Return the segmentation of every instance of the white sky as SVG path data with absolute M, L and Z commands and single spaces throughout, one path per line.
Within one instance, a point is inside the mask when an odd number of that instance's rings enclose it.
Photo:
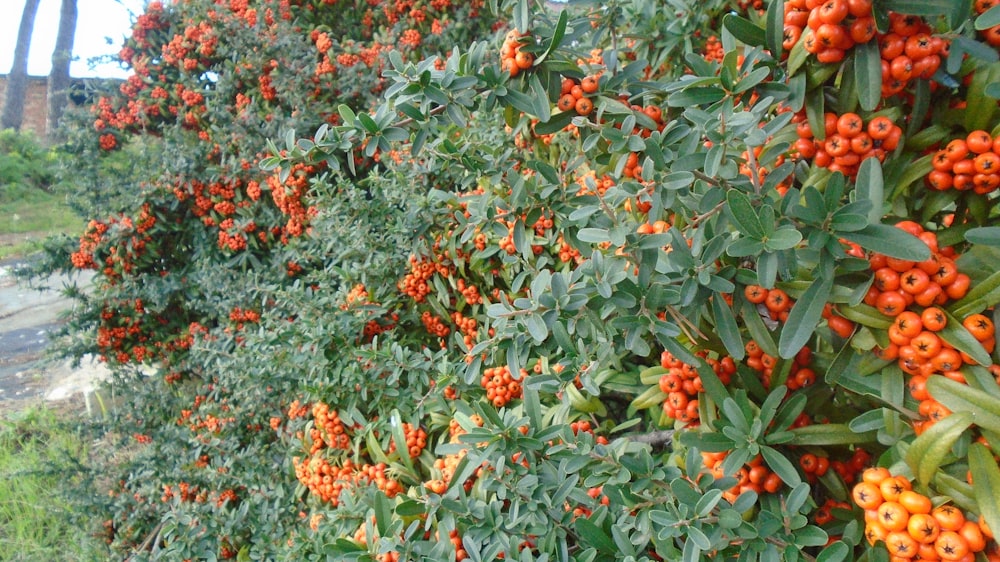
M 74 45 L 74 60 L 71 64 L 70 73 L 72 77 L 126 77 L 126 72 L 113 63 L 90 68 L 89 59 L 118 52 L 126 35 L 130 32 L 133 13 L 140 13 L 146 0 L 77 0 L 78 12 L 77 30 Z M 40 0 L 29 57 L 28 74 L 35 76 L 45 76 L 49 73 L 59 18 L 61 0 Z M 11 67 L 24 0 L 0 0 L 0 74 L 7 74 Z

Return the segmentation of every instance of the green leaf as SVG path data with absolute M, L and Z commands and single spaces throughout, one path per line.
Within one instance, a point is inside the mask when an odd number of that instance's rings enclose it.
M 772 337 L 755 305 L 743 299 L 740 311 L 740 316 L 746 326 L 751 338 L 755 340 L 764 352 L 770 355 L 774 356 L 778 355 L 777 347 Z
M 726 302 L 720 293 L 715 293 L 711 299 L 711 303 L 717 334 L 722 341 L 728 353 L 736 361 L 742 360 L 745 354 L 744 344 L 732 309 Z
M 392 503 L 384 493 L 376 493 L 375 498 L 374 506 L 376 527 L 380 535 L 383 536 L 389 532 L 393 512 Z
M 783 431 L 789 428 L 804 409 L 807 402 L 807 398 L 805 394 L 799 393 L 793 393 L 778 409 L 774 416 L 772 431 Z M 772 390 L 765 402 L 769 402 L 776 392 L 778 388 L 787 388 L 782 385 Z M 762 413 L 762 419 L 765 417 Z
M 596 548 L 600 551 L 610 554 L 616 552 L 615 544 L 611 539 L 604 531 L 588 518 L 580 517 L 575 522 L 576 531 L 581 543 Z
M 946 472 L 940 471 L 934 477 L 933 482 L 935 491 L 943 495 L 950 497 L 954 503 L 964 509 L 972 511 L 977 509 L 976 501 L 972 487 L 964 481 L 964 477 L 960 479 L 952 476 Z
M 853 551 L 844 541 L 839 540 L 832 543 L 822 550 L 816 557 L 816 562 L 839 562 L 846 561 Z
M 711 367 L 702 358 L 697 358 L 689 363 L 697 365 L 697 370 L 702 379 L 702 383 L 706 393 L 716 404 L 722 404 L 731 397 L 725 386 Z M 673 350 L 667 349 L 676 357 L 682 361 L 689 362 L 679 356 Z M 683 348 L 684 346 L 677 346 Z
M 945 311 L 947 318 L 947 322 L 944 328 L 938 332 L 940 338 L 958 350 L 967 354 L 974 360 L 981 365 L 988 365 L 993 364 L 990 356 L 983 347 L 967 329 L 962 325 L 961 320 Z
M 722 498 L 723 492 L 721 489 L 713 489 L 705 492 L 695 505 L 695 514 L 699 517 L 705 517 L 709 515 Z
M 802 240 L 802 233 L 797 229 L 790 226 L 778 228 L 764 239 L 764 250 L 774 252 L 792 249 L 798 245 Z
M 988 130 L 992 128 L 993 118 L 997 108 L 996 99 L 979 93 L 985 91 L 987 85 L 1000 82 L 1000 63 L 994 61 L 990 64 L 981 64 L 977 66 L 972 76 L 972 81 L 969 87 L 964 123 L 966 130 L 972 131 L 982 129 Z M 968 40 L 970 44 L 986 47 L 975 41 Z M 995 58 L 997 51 L 990 47 L 989 51 Z
M 925 243 L 913 235 L 893 226 L 878 224 L 872 224 L 867 227 L 858 231 L 838 233 L 841 237 L 858 244 L 863 248 L 884 254 L 888 256 L 906 260 L 921 262 L 930 258 L 930 251 Z
M 580 241 L 590 243 L 601 243 L 610 241 L 610 235 L 608 229 L 594 228 L 583 228 L 578 232 L 577 237 Z
M 777 450 L 769 446 L 764 445 L 759 448 L 764 461 L 771 470 L 779 476 L 787 486 L 794 487 L 802 483 L 801 479 L 798 472 L 790 461 Z
M 863 413 L 852 419 L 848 424 L 849 428 L 853 431 L 858 432 L 876 431 L 885 427 L 883 412 L 881 408 L 876 408 Z
M 534 109 L 533 114 L 542 122 L 550 120 L 551 114 L 551 106 L 546 92 L 539 79 L 537 74 L 532 74 L 529 80 L 533 102 Z
M 788 430 L 795 435 L 788 444 L 795 445 L 845 445 L 867 443 L 877 441 L 877 431 L 856 432 L 846 424 L 816 424 Z
M 970 229 L 965 232 L 964 236 L 967 241 L 974 244 L 980 244 L 992 246 L 1000 246 L 1000 227 L 993 226 L 991 227 L 978 227 Z M 999 4 L 996 8 L 1000 8 Z
M 402 420 L 398 411 L 394 409 L 390 415 L 390 421 L 391 435 L 396 447 L 396 452 L 404 465 L 411 473 L 415 473 L 413 462 L 409 454 L 409 450 L 406 443 L 406 439 L 402 425 Z
M 852 322 L 856 322 L 860 325 L 887 331 L 892 324 L 892 320 L 880 312 L 874 307 L 863 303 L 852 306 L 842 306 L 837 308 L 838 313 Z
M 546 59 L 560 44 L 565 34 L 568 21 L 568 10 L 561 10 L 559 16 L 557 23 L 552 36 L 544 52 L 536 58 L 535 62 L 536 66 Z
M 959 318 L 964 318 L 969 315 L 980 311 L 1000 301 L 1000 271 L 996 271 L 984 279 L 980 280 L 972 286 L 964 297 L 947 307 L 948 312 Z
M 354 122 L 356 119 L 356 115 L 352 109 L 348 105 L 344 104 L 340 104 L 337 111 L 346 126 L 353 126 Z
M 980 31 L 985 30 L 1000 24 L 1000 5 L 995 5 L 985 12 L 977 17 L 974 23 L 976 29 Z
M 945 458 L 949 454 L 954 443 L 969 427 L 972 423 L 972 415 L 967 412 L 956 412 L 933 424 L 912 442 L 905 455 L 905 460 L 916 476 L 919 483 L 926 486 L 940 467 Z
M 373 134 L 377 133 L 379 130 L 377 123 L 366 113 L 362 112 L 357 116 L 362 126 L 368 133 Z
M 809 123 L 824 123 L 825 101 L 821 88 L 806 91 L 805 100 L 805 107 Z M 825 140 L 825 127 L 818 126 L 813 129 L 814 139 L 821 141 Z
M 955 0 L 883 0 L 881 5 L 883 9 L 890 10 L 906 14 L 925 16 L 937 16 L 949 14 Z
M 533 314 L 525 317 L 525 325 L 530 335 L 536 344 L 542 344 L 548 336 L 548 330 L 543 319 L 540 315 Z
M 971 414 L 973 423 L 981 427 L 994 431 L 1000 431 L 1000 402 L 988 394 L 939 375 L 934 375 L 927 378 L 927 389 L 933 398 L 945 406 L 954 413 L 967 412 Z
M 765 46 L 766 38 L 765 30 L 754 24 L 745 18 L 731 13 L 723 17 L 723 25 L 735 38 L 744 43 L 751 46 Z
M 852 214 L 844 207 L 830 218 L 830 229 L 836 232 L 851 232 L 864 229 L 871 222 L 868 216 L 857 214 Z
M 746 237 L 748 238 L 741 238 L 729 244 L 726 250 L 727 254 L 733 257 L 742 257 L 756 255 L 764 251 L 765 247 L 765 243 L 758 239 Z M 761 284 L 765 284 L 763 281 Z
M 526 95 L 526 94 L 510 88 L 502 99 L 506 100 L 510 105 L 510 106 L 523 113 L 533 115 L 536 109 L 532 96 Z
M 738 190 L 734 189 L 727 192 L 727 201 L 729 210 L 733 217 L 740 232 L 751 238 L 759 240 L 763 239 L 765 235 L 765 230 L 758 216 L 751 203 L 749 196 Z
M 771 51 L 772 56 L 777 60 L 781 59 L 783 44 L 784 16 L 784 2 L 772 1 L 768 6 L 766 16 L 766 24 L 765 35 L 767 48 Z
M 884 192 L 884 181 L 882 168 L 878 158 L 867 158 L 861 162 L 856 179 L 856 188 L 857 200 L 866 200 L 871 202 L 872 206 L 868 213 L 868 223 L 876 224 L 880 221 L 883 214 Z
M 854 67 L 858 98 L 858 102 L 865 111 L 873 111 L 878 105 L 881 100 L 881 86 L 882 82 L 881 71 L 881 58 L 877 41 L 873 39 L 863 44 L 856 45 L 854 50 L 855 54 L 855 62 Z
M 993 453 L 986 447 L 980 443 L 973 443 L 970 447 L 968 456 L 969 460 L 969 468 L 972 475 L 972 485 L 981 515 L 990 529 L 1000 529 L 1000 504 L 997 500 L 1000 496 L 1000 469 L 993 457 Z
M 714 103 L 722 99 L 726 96 L 726 92 L 722 89 L 717 87 L 693 87 L 671 94 L 667 99 L 667 105 L 671 107 L 690 107 Z
M 573 118 L 577 115 L 575 111 L 570 110 L 550 115 L 550 119 L 537 123 L 534 129 L 537 134 L 542 135 L 555 133 L 562 130 L 571 123 Z
M 782 329 L 778 344 L 779 354 L 781 358 L 790 359 L 809 341 L 822 315 L 823 307 L 829 298 L 832 285 L 832 280 L 822 278 L 813 282 L 810 286 L 797 301 L 789 313 L 787 321 Z

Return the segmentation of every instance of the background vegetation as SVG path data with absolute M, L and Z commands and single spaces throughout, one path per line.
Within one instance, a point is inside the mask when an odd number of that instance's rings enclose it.
M 49 267 L 94 269 L 98 292 L 81 296 L 68 352 L 101 354 L 132 397 L 116 406 L 103 438 L 130 454 L 91 470 L 116 475 L 86 509 L 103 515 L 99 531 L 113 554 L 137 559 L 542 560 L 781 560 L 996 559 L 992 530 L 1000 527 L 995 306 L 1000 297 L 995 189 L 1000 183 L 996 86 L 1000 9 L 991 3 L 925 0 L 728 2 L 627 0 L 557 10 L 530 1 L 150 3 L 120 55 L 136 74 L 79 118 L 68 142 L 83 189 L 75 204 L 93 217 L 78 243 L 50 252 Z

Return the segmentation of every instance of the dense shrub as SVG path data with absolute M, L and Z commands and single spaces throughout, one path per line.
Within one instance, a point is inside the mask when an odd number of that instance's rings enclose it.
M 930 558 L 963 559 L 962 548 L 996 558 L 1000 472 L 994 454 L 1000 416 L 993 318 L 998 289 L 994 193 L 998 181 L 996 7 L 926 0 L 707 2 L 633 0 L 559 10 L 514 1 L 498 3 L 495 26 L 484 5 L 429 2 L 152 3 L 121 56 L 136 72 L 119 93 L 99 102 L 78 150 L 99 171 L 104 155 L 148 137 L 150 173 L 113 216 L 92 221 L 72 264 L 99 271 L 100 287 L 75 322 L 134 392 L 114 427 L 137 451 L 107 502 L 109 540 L 116 552 L 173 558 L 472 560 L 749 560 Z M 941 538 L 902 531 L 910 521 L 938 527 Z M 133 373 L 139 363 L 156 367 L 154 377 Z
M 26 190 L 35 189 L 48 190 L 55 181 L 55 156 L 45 149 L 32 134 L 18 133 L 11 129 L 0 131 L 0 201 L 9 202 Z

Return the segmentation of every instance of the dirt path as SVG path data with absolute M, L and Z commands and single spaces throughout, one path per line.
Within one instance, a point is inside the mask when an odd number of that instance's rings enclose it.
M 102 364 L 92 361 L 88 361 L 73 369 L 68 361 L 53 361 L 45 354 L 51 342 L 49 337 L 61 327 L 64 315 L 74 304 L 60 293 L 65 284 L 75 282 L 85 287 L 90 281 L 91 275 L 81 275 L 74 277 L 54 276 L 38 286 L 31 287 L 15 279 L 13 271 L 24 264 L 15 260 L 0 261 L 0 413 L 21 409 L 30 404 L 42 400 L 77 400 L 91 392 L 98 381 L 108 375 Z

